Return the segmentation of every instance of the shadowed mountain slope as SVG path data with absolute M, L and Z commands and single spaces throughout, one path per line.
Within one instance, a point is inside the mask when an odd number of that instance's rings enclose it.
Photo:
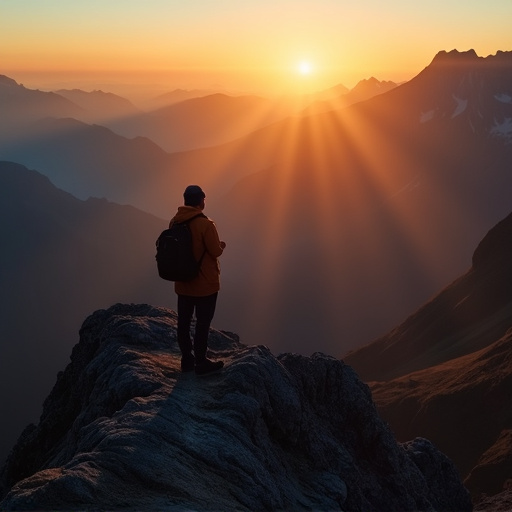
M 353 366 L 365 381 L 386 380 L 405 375 L 413 371 L 430 367 L 486 347 L 503 336 L 512 324 L 512 222 L 512 214 L 492 228 L 478 246 L 473 255 L 473 265 L 468 272 L 445 289 L 392 331 L 367 345 L 346 355 L 344 360 Z
M 2 242 L 0 257 L 0 413 L 2 420 L 2 436 L 0 440 L 0 461 L 4 458 L 24 425 L 38 417 L 42 401 L 52 386 L 56 373 L 65 364 L 83 318 L 92 310 L 120 301 L 133 302 L 143 300 L 165 305 L 174 295 L 171 285 L 158 278 L 154 259 L 156 238 L 167 222 L 129 206 L 122 206 L 96 199 L 82 201 L 54 187 L 46 177 L 13 163 L 0 162 L 0 235 Z
M 495 495 L 507 489 L 512 467 L 512 440 L 510 434 L 512 427 L 512 411 L 510 404 L 512 385 L 512 328 L 503 337 L 484 349 L 390 381 L 371 383 L 372 395 L 384 420 L 389 423 L 398 440 L 408 439 L 412 436 L 426 436 L 454 461 L 475 501 L 480 500 L 483 495 Z
M 169 310 L 143 305 L 118 305 L 96 312 L 85 320 L 69 363 L 46 401 L 39 425 L 26 428 L 2 472 L 2 510 L 94 509 L 193 510 L 290 510 L 397 511 L 471 510 L 470 499 L 450 461 L 424 438 L 399 445 L 376 413 L 369 390 L 343 362 L 319 353 L 309 358 L 287 353 L 275 358 L 265 346 L 242 346 L 232 333 L 211 331 L 212 356 L 225 358 L 227 365 L 221 373 L 201 378 L 179 372 L 180 355 L 176 340 L 176 314 Z
M 388 422 L 400 441 L 419 435 L 428 437 L 455 462 L 475 500 L 506 491 L 512 470 L 512 410 L 510 406 L 512 387 L 512 237 L 512 213 L 488 232 L 474 252 L 472 268 L 391 332 L 366 346 L 349 354 L 344 358 L 371 387 L 374 399 L 383 418 Z

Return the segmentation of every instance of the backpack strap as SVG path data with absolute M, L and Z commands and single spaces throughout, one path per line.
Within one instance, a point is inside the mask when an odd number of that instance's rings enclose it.
M 207 218 L 206 214 L 205 216 L 202 212 L 192 217 L 186 221 L 184 223 L 188 225 L 191 221 L 199 217 L 202 217 Z M 198 262 L 199 269 L 201 267 L 202 261 L 207 251 L 206 249 L 205 249 Z

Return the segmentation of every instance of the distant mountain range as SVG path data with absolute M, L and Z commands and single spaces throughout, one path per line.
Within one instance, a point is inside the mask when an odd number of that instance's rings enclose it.
M 48 117 L 53 118 L 71 117 L 86 123 L 100 124 L 125 137 L 131 138 L 143 136 L 149 138 L 169 152 L 181 151 L 222 144 L 241 137 L 274 122 L 299 113 L 309 105 L 317 105 L 317 110 L 325 110 L 325 104 L 333 103 L 333 108 L 339 108 L 389 90 L 391 82 L 379 82 L 375 79 L 363 80 L 351 91 L 341 85 L 310 95 L 290 98 L 282 97 L 271 99 L 256 96 L 242 95 L 235 96 L 213 91 L 192 91 L 176 90 L 155 99 L 154 106 L 147 111 L 143 111 L 128 100 L 117 95 L 99 90 L 88 92 L 77 89 L 56 91 L 51 93 L 27 89 L 10 78 L 0 75 L 0 101 L 7 124 L 17 125 Z M 23 135 L 16 132 L 17 139 Z M 59 96 L 69 101 L 58 100 Z
M 14 143 L 1 145 L 0 157 L 26 165 L 47 175 L 56 185 L 84 199 L 91 195 L 130 204 L 164 218 L 171 216 L 187 183 L 200 183 L 208 193 L 208 213 L 218 222 L 219 230 L 230 246 L 223 263 L 225 308 L 218 317 L 243 335 L 284 348 L 289 343 L 302 352 L 317 338 L 323 351 L 341 353 L 385 332 L 470 266 L 469 254 L 488 229 L 510 212 L 512 143 L 507 121 L 512 115 L 512 52 L 500 52 L 484 59 L 471 52 L 440 52 L 416 78 L 387 92 L 339 110 L 281 120 L 229 143 L 199 150 L 169 154 L 146 138 L 126 139 L 105 128 L 67 120 L 41 120 Z M 269 322 L 254 322 L 254 305 Z M 241 290 L 248 290 L 245 301 L 240 301 Z
M 199 98 L 215 94 L 229 94 L 225 91 L 210 89 L 195 89 L 191 90 L 181 89 L 175 89 L 175 90 L 159 95 L 156 97 L 149 100 L 148 99 L 149 111 L 156 110 L 160 108 L 165 107 L 187 100 L 195 98 Z
M 217 93 L 211 95 L 193 98 L 162 107 L 149 113 L 144 113 L 134 116 L 115 119 L 104 124 L 117 133 L 126 137 L 146 136 L 169 152 L 174 152 L 218 145 L 237 139 L 274 122 L 294 114 L 300 109 L 291 101 L 278 101 L 255 96 L 241 96 L 233 97 L 225 94 Z
M 315 101 L 303 111 L 303 114 L 308 115 L 334 110 L 347 107 L 355 103 L 369 99 L 375 96 L 389 91 L 397 87 L 397 84 L 391 81 L 379 81 L 372 76 L 370 79 L 360 81 L 351 91 L 347 90 L 342 94 L 338 94 L 330 98 L 319 99 Z
M 0 134 L 3 143 L 10 140 L 9 134 L 18 136 L 19 135 L 17 130 L 26 128 L 26 124 L 45 117 L 79 117 L 86 113 L 82 108 L 65 98 L 55 93 L 28 89 L 14 80 L 4 75 L 0 75 L 0 110 L 2 114 L 2 122 L 0 125 Z
M 82 108 L 85 112 L 79 119 L 96 123 L 107 122 L 112 120 L 140 114 L 141 110 L 134 105 L 128 100 L 112 93 L 104 92 L 100 90 L 95 90 L 91 92 L 86 92 L 79 89 L 65 90 L 63 89 L 55 91 L 58 95 L 62 96 Z

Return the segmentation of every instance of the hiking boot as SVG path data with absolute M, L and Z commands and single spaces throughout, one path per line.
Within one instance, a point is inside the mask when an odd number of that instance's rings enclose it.
M 195 364 L 195 371 L 196 375 L 203 375 L 210 374 L 214 372 L 218 371 L 223 368 L 225 362 L 221 361 L 212 361 L 206 358 L 204 361 Z
M 182 356 L 181 361 L 181 371 L 184 372 L 190 372 L 194 370 L 195 366 L 195 358 L 193 354 L 186 356 Z

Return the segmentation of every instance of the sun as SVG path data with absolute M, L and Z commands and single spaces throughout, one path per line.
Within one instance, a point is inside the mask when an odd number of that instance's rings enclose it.
M 313 68 L 310 62 L 306 61 L 301 61 L 298 65 L 298 72 L 302 75 L 308 75 L 312 73 L 313 69 Z

